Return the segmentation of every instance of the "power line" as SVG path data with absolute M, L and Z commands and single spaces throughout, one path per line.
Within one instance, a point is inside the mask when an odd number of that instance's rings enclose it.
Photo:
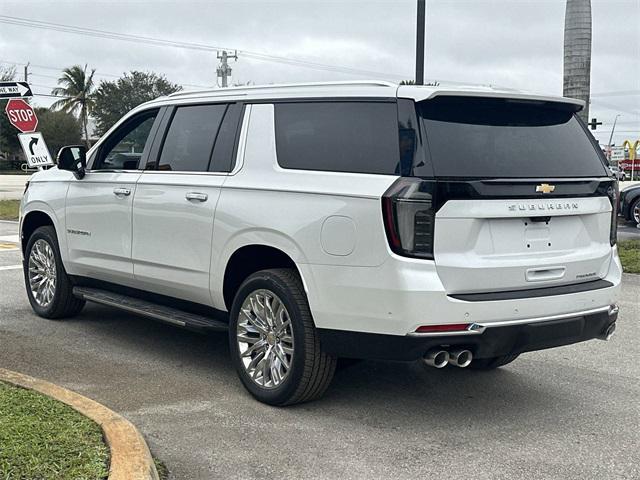
M 629 90 L 625 91 L 618 91 L 604 92 L 591 94 L 591 97 L 603 97 L 626 96 L 631 96 L 640 95 L 640 90 Z
M 592 103 L 600 107 L 603 107 L 607 109 L 622 112 L 627 114 L 636 116 L 640 115 L 640 109 L 632 110 L 622 107 L 606 102 L 599 100 L 592 100 Z
M 65 67 L 60 67 L 48 66 L 36 64 L 31 64 L 30 62 L 30 67 L 33 67 L 48 70 L 62 71 Z M 121 75 L 110 73 L 101 73 L 97 69 L 97 73 L 99 76 L 119 78 L 123 75 Z M 1 63 L 11 64 L 17 66 L 22 65 L 26 65 L 26 62 L 18 62 L 6 60 L 0 60 L 0 64 Z
M 53 70 L 61 72 L 68 67 L 57 67 L 34 64 L 29 64 L 30 67 L 33 67 L 48 70 Z M 98 69 L 96 69 L 96 77 L 110 77 L 118 79 L 123 77 L 124 74 L 103 73 Z M 0 59 L 0 63 L 10 64 L 15 66 L 26 65 L 26 62 L 18 62 Z M 201 88 L 209 88 L 210 86 L 194 84 L 180 83 L 180 85 L 188 87 Z M 44 77 L 44 78 L 59 79 L 59 77 L 29 72 L 29 75 Z
M 616 129 L 615 131 L 616 135 L 618 133 L 635 133 L 640 134 L 640 129 L 634 130 L 620 130 Z M 610 130 L 598 130 L 597 133 L 609 133 L 612 131 Z
M 55 23 L 2 15 L 0 15 L 0 23 L 26 27 L 51 30 L 99 38 L 111 39 L 158 46 L 167 46 L 186 49 L 206 51 L 236 50 L 245 56 L 255 60 L 279 63 L 306 68 L 366 76 L 377 76 L 399 78 L 411 78 L 406 75 L 399 75 L 344 66 L 332 65 L 299 59 L 273 55 L 245 50 L 190 42 L 174 41 L 160 38 L 135 35 Z
M 29 76 L 34 76 L 57 80 L 58 78 L 58 77 L 51 75 L 46 75 L 33 72 L 29 72 Z

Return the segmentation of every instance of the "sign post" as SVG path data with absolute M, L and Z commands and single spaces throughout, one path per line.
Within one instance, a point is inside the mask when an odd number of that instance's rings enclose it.
M 31 168 L 38 167 L 39 169 L 44 166 L 54 164 L 53 160 L 44 140 L 42 133 L 35 131 L 38 124 L 38 120 L 34 110 L 24 99 L 14 97 L 23 97 L 32 96 L 32 93 L 27 83 L 23 82 L 2 82 L 0 85 L 0 98 L 11 97 L 7 103 L 5 111 L 11 124 L 16 128 L 22 132 L 18 137 L 27 161 L 27 166 Z

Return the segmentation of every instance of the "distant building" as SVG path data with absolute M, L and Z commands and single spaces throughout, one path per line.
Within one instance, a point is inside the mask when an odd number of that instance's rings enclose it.
M 565 18 L 564 43 L 564 57 L 563 96 L 583 100 L 586 104 L 585 109 L 579 114 L 584 121 L 588 123 L 589 113 L 590 88 L 592 29 L 591 4 L 590 0 L 567 0 Z

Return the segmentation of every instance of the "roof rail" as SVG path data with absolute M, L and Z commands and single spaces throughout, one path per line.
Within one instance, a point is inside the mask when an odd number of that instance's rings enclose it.
M 391 87 L 397 87 L 397 84 L 385 81 L 371 80 L 363 81 L 349 81 L 327 82 L 320 82 L 298 83 L 250 86 L 230 87 L 180 91 L 167 95 L 172 98 L 183 96 L 210 93 L 216 93 L 220 92 L 252 90 L 252 91 L 261 90 L 285 88 L 308 87 L 344 86 L 368 86 Z

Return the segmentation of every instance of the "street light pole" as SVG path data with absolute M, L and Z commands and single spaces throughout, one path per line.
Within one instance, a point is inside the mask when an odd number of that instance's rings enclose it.
M 415 85 L 424 85 L 424 64 L 425 24 L 425 10 L 426 12 L 425 0 L 417 0 L 417 20 L 416 43 L 416 64 Z
M 616 125 L 618 117 L 622 116 L 620 115 L 622 114 L 617 114 L 614 120 L 614 122 L 608 143 L 609 152 L 611 149 L 612 140 Z

